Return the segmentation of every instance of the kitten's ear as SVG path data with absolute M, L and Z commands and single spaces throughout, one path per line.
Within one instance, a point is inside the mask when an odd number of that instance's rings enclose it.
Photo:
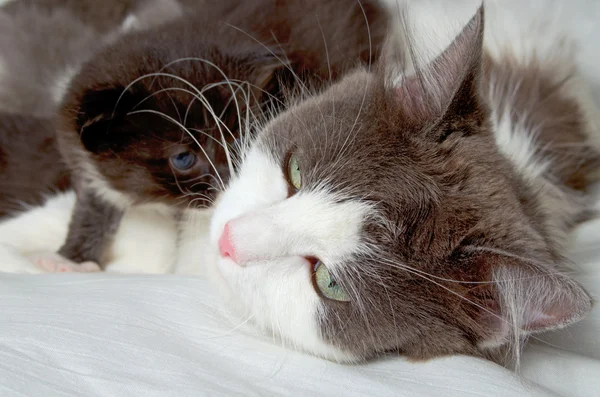
M 411 24 L 406 11 L 396 10 L 401 16 L 401 28 L 393 35 L 394 39 L 389 41 L 384 56 L 385 85 L 391 88 L 404 117 L 415 123 L 438 121 L 451 111 L 453 113 L 465 114 L 473 110 L 476 105 L 477 86 L 481 71 L 484 24 L 484 10 L 482 4 L 473 17 L 445 50 L 431 61 L 423 66 L 425 62 L 422 55 L 427 48 L 426 40 L 418 44 L 411 29 Z
M 286 67 L 286 64 L 279 60 L 275 56 L 269 55 L 263 57 L 261 57 L 260 60 L 255 61 L 255 66 L 250 78 L 253 84 L 258 87 L 262 89 L 266 89 L 276 78 L 277 72 L 282 69 Z
M 546 266 L 530 263 L 518 258 L 484 251 L 476 253 L 470 258 L 471 266 L 477 269 L 489 269 L 491 283 L 480 284 L 472 289 L 468 295 L 469 299 L 478 303 L 481 307 L 475 309 L 474 321 L 481 326 L 482 346 L 491 347 L 499 346 L 510 339 L 533 333 L 558 329 L 580 320 L 592 309 L 593 301 L 583 287 L 566 275 L 555 270 L 554 266 Z
M 74 107 L 76 111 L 75 127 L 79 133 L 81 142 L 88 151 L 96 154 L 105 150 L 109 150 L 121 140 L 126 138 L 125 134 L 116 134 L 114 133 L 124 121 L 128 111 L 134 108 L 136 104 L 143 100 L 144 96 L 136 95 L 130 91 L 124 91 L 124 87 L 120 86 L 116 87 L 98 88 L 86 90 L 80 100 Z
M 276 52 L 269 52 L 258 54 L 254 54 L 246 61 L 251 67 L 247 78 L 250 85 L 250 92 L 258 103 L 262 103 L 269 99 L 279 91 L 280 78 L 282 71 L 286 70 L 289 66 L 284 56 L 280 57 Z

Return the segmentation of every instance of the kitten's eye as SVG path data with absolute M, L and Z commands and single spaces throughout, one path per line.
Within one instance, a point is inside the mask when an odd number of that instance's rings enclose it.
M 183 152 L 176 155 L 171 156 L 170 161 L 173 167 L 178 170 L 183 171 L 190 169 L 196 162 L 197 158 L 193 152 Z
M 318 260 L 314 268 L 315 270 L 314 275 L 315 283 L 322 295 L 329 299 L 346 302 L 350 301 L 350 297 L 345 289 L 341 287 L 331 275 L 325 265 L 324 265 Z
M 302 181 L 300 168 L 296 157 L 294 154 L 290 154 L 288 162 L 287 167 L 288 180 L 295 190 L 299 190 L 302 185 Z

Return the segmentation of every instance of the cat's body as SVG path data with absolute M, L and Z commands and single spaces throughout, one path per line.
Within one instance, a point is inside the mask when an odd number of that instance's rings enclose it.
M 151 31 L 130 35 L 96 55 L 73 80 L 59 113 L 59 139 L 61 151 L 73 173 L 79 200 L 73 215 L 70 233 L 59 254 L 75 263 L 90 260 L 100 264 L 123 213 L 133 205 L 153 203 L 182 208 L 210 203 L 216 190 L 223 186 L 234 163 L 224 148 L 235 142 L 242 119 L 251 124 L 253 115 L 259 118 L 262 111 L 275 112 L 281 105 L 282 91 L 314 89 L 326 85 L 360 63 L 368 64 L 377 53 L 385 37 L 387 15 L 377 2 L 333 1 L 299 1 L 281 2 L 270 0 L 254 2 L 232 0 L 206 5 L 198 13 Z
M 516 361 L 524 338 L 534 333 L 563 327 L 582 318 L 591 309 L 592 298 L 567 274 L 569 267 L 563 256 L 569 232 L 590 213 L 593 201 L 590 192 L 600 158 L 593 144 L 600 132 L 597 115 L 577 75 L 572 50 L 559 33 L 547 31 L 547 19 L 523 21 L 518 12 L 489 2 L 486 7 L 485 47 L 482 9 L 453 41 L 439 42 L 443 7 L 425 9 L 424 15 L 414 3 L 407 17 L 396 21 L 397 31 L 378 71 L 358 70 L 321 95 L 309 99 L 266 124 L 245 152 L 243 164 L 215 206 L 210 232 L 211 274 L 243 317 L 280 336 L 285 344 L 338 361 L 359 361 L 390 352 L 421 360 L 451 353 L 483 356 L 505 364 Z M 405 63 L 407 50 L 415 62 L 416 66 Z M 402 16 L 403 6 L 391 5 Z

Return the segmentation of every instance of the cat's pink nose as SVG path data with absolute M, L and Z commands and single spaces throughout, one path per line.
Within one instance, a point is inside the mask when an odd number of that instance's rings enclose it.
M 218 246 L 221 256 L 225 258 L 228 257 L 232 259 L 233 261 L 237 262 L 235 259 L 235 249 L 231 241 L 230 226 L 228 222 L 224 228 L 223 232 L 218 242 Z

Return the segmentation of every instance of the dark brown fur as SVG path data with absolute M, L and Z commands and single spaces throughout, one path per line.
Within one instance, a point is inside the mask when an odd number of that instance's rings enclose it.
M 61 157 L 56 143 L 54 124 L 52 119 L 37 118 L 32 116 L 12 114 L 0 112 L 0 217 L 23 210 L 28 206 L 42 204 L 46 196 L 67 189 L 70 185 L 70 178 L 68 170 Z
M 67 188 L 70 179 L 55 142 L 54 118 L 70 77 L 90 57 L 121 34 L 124 20 L 128 15 L 136 15 L 138 22 L 135 30 L 158 25 L 177 15 L 177 9 L 167 12 L 162 8 L 170 2 L 159 4 L 154 0 L 118 1 L 23 0 L 12 2 L 0 8 L 0 111 L 0 133 L 2 140 L 0 148 L 5 162 L 0 176 L 2 189 L 0 217 L 22 211 L 28 206 L 41 203 L 43 197 L 53 191 Z M 39 147 L 41 141 L 46 147 L 42 151 Z M 31 142 L 31 147 L 27 146 L 26 142 Z

